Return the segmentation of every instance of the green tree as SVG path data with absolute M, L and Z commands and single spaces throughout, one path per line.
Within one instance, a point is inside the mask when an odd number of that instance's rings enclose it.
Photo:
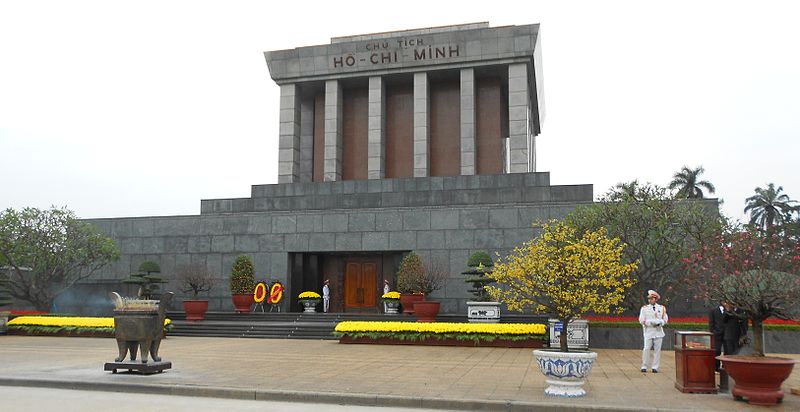
M 704 198 L 703 189 L 705 189 L 711 194 L 715 192 L 715 188 L 713 184 L 705 180 L 699 180 L 699 175 L 705 172 L 702 166 L 692 169 L 687 166 L 683 166 L 681 170 L 675 173 L 668 187 L 672 190 L 678 189 L 675 198 L 692 199 L 700 199 Z
M 397 290 L 401 293 L 409 294 L 412 293 L 424 293 L 425 269 L 422 259 L 414 252 L 412 251 L 403 257 L 400 263 L 397 274 Z
M 607 238 L 605 228 L 584 232 L 562 221 L 543 225 L 541 237 L 526 242 L 495 264 L 493 272 L 486 274 L 497 282 L 497 286 L 485 286 L 491 297 L 506 304 L 509 310 L 521 311 L 530 307 L 534 312 L 551 314 L 559 319 L 565 327 L 561 329 L 560 351 L 568 351 L 567 324 L 573 319 L 585 313 L 610 313 L 619 311 L 619 306 L 623 301 L 627 288 L 634 284 L 631 275 L 637 266 L 635 262 L 625 264 L 621 262 L 624 245 L 617 238 Z
M 773 183 L 769 183 L 766 189 L 759 187 L 755 188 L 756 194 L 746 199 L 745 213 L 750 213 L 750 224 L 767 232 L 771 232 L 787 223 L 791 221 L 793 213 L 797 212 L 800 208 L 792 204 L 798 202 L 790 199 L 789 196 L 782 192 L 783 188 L 779 185 L 776 189 Z
M 48 210 L 42 210 L 35 208 L 25 208 L 20 211 L 8 209 L 0 213 L 0 266 L 8 266 L 8 288 L 12 297 L 30 302 L 37 310 L 47 311 L 56 297 L 79 281 L 90 277 L 98 270 L 119 258 L 119 252 L 113 240 L 101 234 L 95 226 L 80 220 L 70 211 L 65 208 L 52 208 Z
M 255 271 L 252 259 L 247 255 L 238 255 L 231 270 L 230 283 L 231 294 L 252 294 L 255 286 Z
M 749 318 L 753 323 L 754 349 L 756 355 L 764 356 L 762 334 L 763 321 L 771 317 L 783 319 L 796 319 L 800 312 L 800 307 L 797 303 L 800 298 L 800 243 L 791 237 L 781 233 L 770 233 L 752 228 L 744 231 L 736 225 L 727 225 L 715 242 L 709 243 L 695 249 L 685 261 L 690 283 L 710 301 L 726 300 L 742 311 L 735 315 Z
M 628 292 L 623 306 L 630 310 L 637 310 L 648 289 L 659 289 L 667 302 L 674 295 L 688 292 L 683 276 L 681 259 L 687 256 L 691 248 L 695 245 L 710 241 L 719 232 L 720 218 L 718 211 L 711 203 L 692 200 L 674 200 L 665 189 L 649 183 L 643 184 L 635 182 L 623 185 L 636 190 L 620 191 L 620 185 L 615 186 L 594 204 L 577 208 L 564 220 L 582 231 L 596 230 L 602 227 L 606 228 L 610 237 L 619 238 L 626 246 L 623 257 L 628 262 L 639 262 L 634 276 L 635 282 Z

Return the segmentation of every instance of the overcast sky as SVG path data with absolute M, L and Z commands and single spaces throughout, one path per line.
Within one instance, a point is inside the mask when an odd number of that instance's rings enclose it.
M 546 117 L 537 143 L 538 171 L 550 171 L 552 184 L 593 184 L 596 198 L 618 182 L 636 179 L 666 185 L 681 166 L 705 166 L 705 178 L 715 184 L 726 214 L 741 219 L 744 200 L 758 187 L 773 181 L 794 199 L 800 199 L 800 41 L 800 2 L 669 1 L 660 3 L 636 1 L 362 1 L 14 1 L 0 0 L 0 208 L 67 206 L 83 218 L 199 214 L 201 199 L 249 197 L 251 185 L 277 183 L 278 110 L 279 88 L 270 78 L 262 51 L 330 43 L 329 37 L 484 21 L 493 26 L 541 23 Z

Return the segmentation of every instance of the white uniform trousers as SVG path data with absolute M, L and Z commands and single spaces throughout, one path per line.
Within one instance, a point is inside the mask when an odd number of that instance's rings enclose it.
M 663 337 L 657 337 L 653 338 L 644 338 L 644 346 L 642 354 L 642 369 L 647 369 L 650 355 L 650 349 L 653 348 L 653 357 L 651 369 L 658 370 L 660 365 L 661 348 L 663 339 Z

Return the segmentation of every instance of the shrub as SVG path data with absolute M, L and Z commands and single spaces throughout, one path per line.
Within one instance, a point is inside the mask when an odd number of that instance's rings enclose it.
M 255 285 L 254 266 L 251 258 L 246 255 L 238 255 L 232 268 L 230 280 L 230 288 L 232 294 L 247 294 L 252 293 Z

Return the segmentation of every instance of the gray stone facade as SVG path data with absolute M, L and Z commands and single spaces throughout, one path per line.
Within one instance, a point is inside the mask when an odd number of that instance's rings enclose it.
M 468 286 L 460 275 L 470 254 L 480 250 L 504 254 L 535 235 L 532 222 L 561 218 L 579 204 L 590 204 L 592 200 L 592 185 L 550 186 L 548 173 L 467 176 L 285 184 L 252 186 L 253 197 L 241 199 L 203 200 L 201 215 L 183 216 L 95 219 L 90 221 L 115 239 L 122 252 L 122 258 L 104 273 L 104 282 L 125 278 L 136 270 L 142 261 L 151 260 L 160 263 L 165 278 L 170 279 L 178 265 L 200 262 L 219 275 L 221 283 L 212 291 L 211 310 L 232 310 L 227 281 L 234 258 L 243 252 L 253 258 L 258 280 L 278 279 L 287 285 L 286 296 L 294 296 L 303 290 L 293 289 L 290 280 L 290 253 L 324 253 L 415 252 L 424 257 L 436 256 L 448 262 L 451 275 L 447 286 L 432 296 L 441 300 L 443 312 L 464 313 Z M 173 282 L 168 286 L 176 291 L 179 285 Z

